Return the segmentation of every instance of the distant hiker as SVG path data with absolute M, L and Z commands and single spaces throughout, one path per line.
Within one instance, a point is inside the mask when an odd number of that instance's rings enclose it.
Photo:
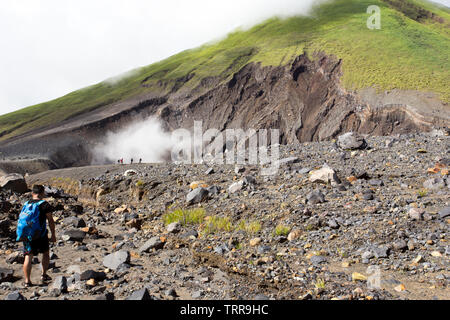
M 119 164 L 120 164 L 120 159 L 116 162 Z
M 123 166 L 123 157 L 120 161 Z
M 134 161 L 132 157 L 131 162 L 132 165 Z
M 142 164 L 142 159 L 139 159 L 139 164 Z
M 32 199 L 24 204 L 20 214 L 17 226 L 17 237 L 16 241 L 22 241 L 24 245 L 24 251 L 25 259 L 23 269 L 25 279 L 24 286 L 28 287 L 32 286 L 31 277 L 32 264 L 33 256 L 38 255 L 39 253 L 43 254 L 42 261 L 42 268 L 41 283 L 45 284 L 52 279 L 46 274 L 49 266 L 49 242 L 56 242 L 55 225 L 52 214 L 54 208 L 47 202 L 43 199 L 45 195 L 45 190 L 43 186 L 39 185 L 35 185 L 32 189 Z M 46 223 L 47 219 L 51 232 L 51 237 L 49 240 Z

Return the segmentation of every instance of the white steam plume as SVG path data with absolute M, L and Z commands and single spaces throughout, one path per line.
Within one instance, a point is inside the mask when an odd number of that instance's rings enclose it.
M 94 157 L 93 164 L 117 163 L 118 160 L 123 158 L 124 163 L 130 163 L 132 158 L 136 164 L 141 158 L 144 163 L 154 163 L 163 161 L 166 154 L 170 151 L 172 144 L 171 134 L 164 131 L 159 121 L 153 118 L 142 121 L 133 123 L 122 129 L 117 132 L 108 132 L 104 142 L 95 147 L 93 151 Z

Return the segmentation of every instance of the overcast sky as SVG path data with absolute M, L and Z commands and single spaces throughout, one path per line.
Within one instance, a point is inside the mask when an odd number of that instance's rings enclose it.
M 56 98 L 77 89 L 96 83 L 134 68 L 156 62 L 180 51 L 198 46 L 211 40 L 220 38 L 240 26 L 247 27 L 275 15 L 292 15 L 307 12 L 314 0 L 166 0 L 162 1 L 148 0 L 0 0 L 0 114 Z M 438 0 L 440 2 L 450 6 L 450 0 Z

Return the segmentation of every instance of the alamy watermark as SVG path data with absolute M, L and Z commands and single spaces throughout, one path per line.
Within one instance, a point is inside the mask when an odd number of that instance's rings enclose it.
M 371 14 L 371 15 L 367 20 L 367 27 L 371 30 L 377 29 L 381 29 L 381 10 L 379 6 L 375 5 L 372 5 L 367 8 L 367 14 Z
M 225 164 L 235 164 L 242 165 L 246 164 L 255 165 L 261 165 L 261 175 L 272 175 L 276 173 L 280 166 L 280 135 L 278 129 L 263 129 L 259 130 L 251 129 L 245 130 L 237 128 L 221 131 L 217 129 L 209 129 L 203 132 L 203 121 L 195 121 L 194 124 L 193 132 L 186 129 L 178 129 L 172 132 L 172 139 L 174 146 L 171 151 L 171 158 L 174 163 L 193 164 L 209 163 L 218 165 Z

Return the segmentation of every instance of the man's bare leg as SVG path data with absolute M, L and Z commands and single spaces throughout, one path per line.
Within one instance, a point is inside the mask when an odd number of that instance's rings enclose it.
M 47 274 L 47 270 L 48 272 L 50 258 L 49 257 L 49 251 L 48 251 L 44 253 L 43 252 L 42 263 L 42 275 L 44 278 Z
M 31 275 L 32 265 L 33 255 L 31 254 L 27 254 L 29 255 L 25 255 L 24 265 L 23 266 L 23 270 L 25 278 L 25 283 L 31 283 Z

